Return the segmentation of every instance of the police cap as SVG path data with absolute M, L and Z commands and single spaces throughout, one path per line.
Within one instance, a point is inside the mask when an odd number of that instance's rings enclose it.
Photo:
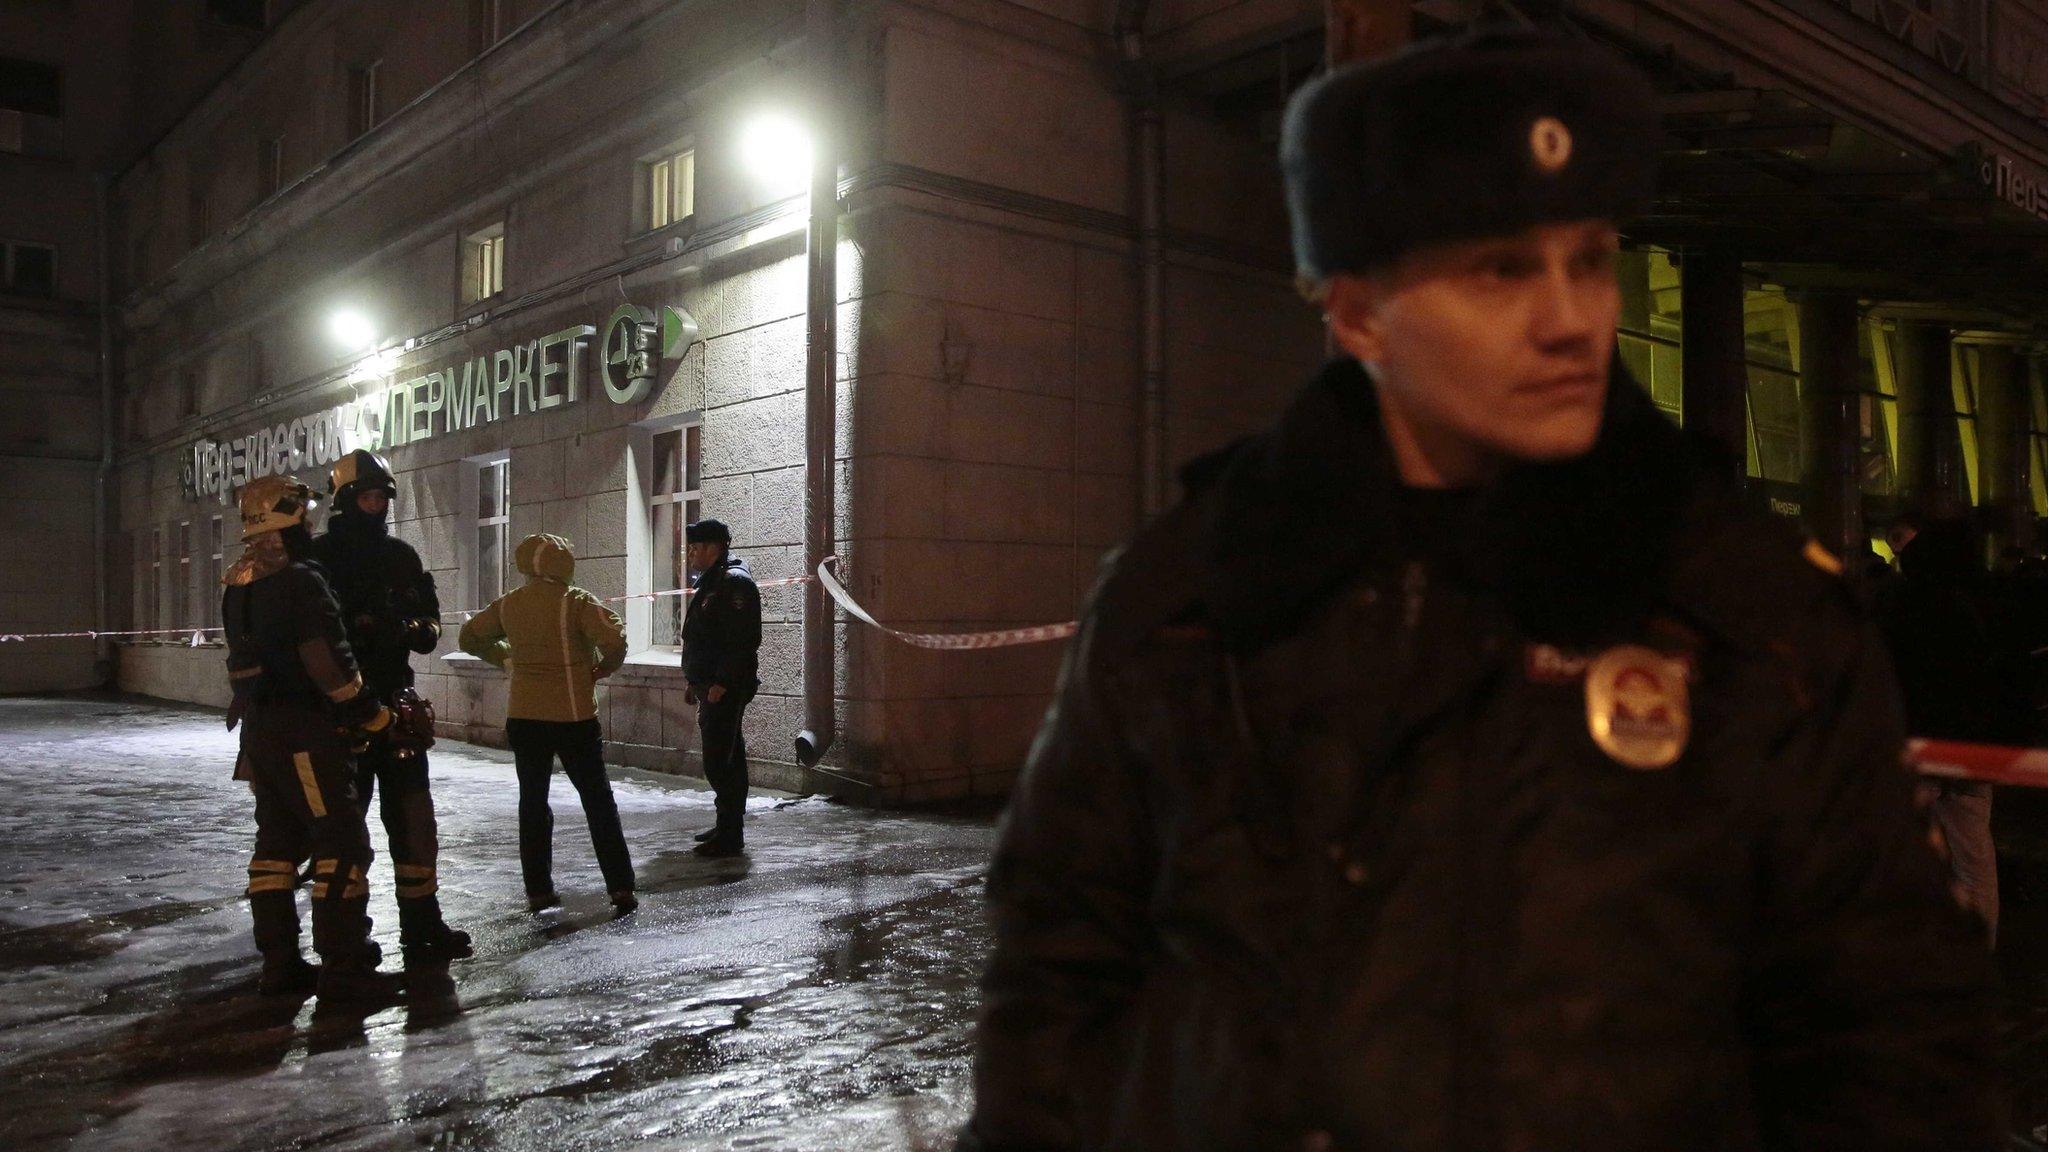
M 686 529 L 686 541 L 691 544 L 702 543 L 730 544 L 732 537 L 726 525 L 715 519 L 704 519 L 689 524 Z
M 1583 219 L 1626 220 L 1647 208 L 1653 189 L 1660 138 L 1654 91 L 1644 75 L 1604 49 L 1548 31 L 1492 29 L 1421 43 L 1387 59 L 1337 68 L 1302 88 L 1287 109 L 1281 148 L 1298 270 L 1310 281 L 1373 268 L 1426 245 L 1516 233 L 1536 224 Z

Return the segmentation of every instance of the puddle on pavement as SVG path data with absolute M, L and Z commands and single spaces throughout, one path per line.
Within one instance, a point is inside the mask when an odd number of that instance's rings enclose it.
M 166 901 L 113 914 L 90 916 L 66 922 L 30 927 L 0 928 L 0 970 L 71 964 L 100 959 L 122 949 L 126 935 L 136 930 L 166 925 L 192 916 L 206 914 L 223 907 L 225 902 Z

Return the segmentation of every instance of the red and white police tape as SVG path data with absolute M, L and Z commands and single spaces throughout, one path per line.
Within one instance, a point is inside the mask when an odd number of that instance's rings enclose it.
M 1079 625 L 1074 621 L 979 633 L 935 634 L 905 632 L 882 624 L 856 602 L 832 573 L 837 563 L 837 556 L 827 558 L 819 566 L 817 577 L 838 604 L 850 614 L 899 641 L 919 647 L 938 650 L 976 650 L 1039 643 L 1067 638 L 1075 633 Z M 25 641 L 34 639 L 111 638 L 154 636 L 190 637 L 191 647 L 204 643 L 205 634 L 222 632 L 220 627 L 135 630 L 10 633 L 0 634 L 0 643 Z M 646 593 L 601 598 L 607 603 L 692 595 L 695 589 L 683 588 Z M 810 583 L 812 576 L 798 576 L 756 582 L 759 589 Z M 483 609 L 453 609 L 442 614 L 443 621 L 468 620 Z
M 827 557 L 818 567 L 817 578 L 836 602 L 851 615 L 899 641 L 918 647 L 937 650 L 975 650 L 1040 643 L 1070 637 L 1078 630 L 1078 622 L 1074 621 L 987 632 L 948 634 L 911 633 L 892 628 L 878 621 L 855 601 L 834 575 L 837 557 Z
M 2028 787 L 2048 787 L 2048 748 L 2015 747 L 1911 737 L 1904 752 L 1904 761 L 1922 776 Z M 1078 630 L 1076 621 L 984 632 L 940 634 L 906 632 L 881 623 L 855 601 L 834 574 L 837 557 L 828 557 L 818 568 L 816 578 L 844 611 L 900 642 L 927 649 L 961 651 L 1033 644 L 1068 638 Z M 113 638 L 159 635 L 189 636 L 192 647 L 202 644 L 204 634 L 219 632 L 219 628 L 49 632 L 0 634 L 0 643 L 25 641 L 30 639 Z M 684 588 L 651 593 L 605 597 L 607 603 L 690 595 L 695 590 Z M 757 582 L 758 587 L 794 586 L 809 582 L 813 577 L 800 576 Z M 446 612 L 444 619 L 458 616 L 465 620 L 481 609 Z
M 1911 737 L 1905 753 L 1906 762 L 1922 775 L 1938 778 L 2032 787 L 2048 787 L 2048 749 L 1981 744 Z

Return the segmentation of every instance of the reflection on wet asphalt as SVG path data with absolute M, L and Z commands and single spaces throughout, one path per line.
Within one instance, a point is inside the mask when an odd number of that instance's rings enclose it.
M 432 754 L 447 918 L 477 937 L 477 958 L 453 965 L 453 991 L 360 1017 L 317 1012 L 313 1001 L 256 995 L 247 913 L 239 897 L 253 824 L 245 789 L 230 780 L 233 740 L 213 713 L 99 699 L 0 699 L 0 1145 L 10 1149 L 609 1149 L 900 1149 L 948 1147 L 967 1106 L 967 1039 L 986 942 L 980 882 L 993 831 L 988 821 L 861 811 L 819 801 L 756 796 L 749 808 L 749 857 L 708 862 L 687 851 L 711 818 L 710 795 L 637 772 L 614 781 L 642 889 L 638 912 L 618 918 L 605 898 L 572 790 L 556 789 L 556 880 L 565 904 L 536 917 L 525 912 L 516 851 L 516 786 L 507 753 L 444 741 Z M 396 924 L 381 831 L 372 820 L 376 931 L 396 967 Z

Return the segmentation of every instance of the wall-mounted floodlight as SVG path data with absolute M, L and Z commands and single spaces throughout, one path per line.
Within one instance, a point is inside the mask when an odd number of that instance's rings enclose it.
M 335 313 L 330 320 L 330 331 L 337 342 L 348 351 L 357 352 L 369 349 L 374 343 L 376 338 L 375 329 L 368 317 L 359 311 L 344 309 Z
M 781 113 L 762 113 L 746 124 L 740 138 L 741 160 L 747 171 L 769 191 L 776 194 L 792 194 L 805 190 L 810 179 L 812 160 L 812 140 L 805 128 L 793 118 Z

